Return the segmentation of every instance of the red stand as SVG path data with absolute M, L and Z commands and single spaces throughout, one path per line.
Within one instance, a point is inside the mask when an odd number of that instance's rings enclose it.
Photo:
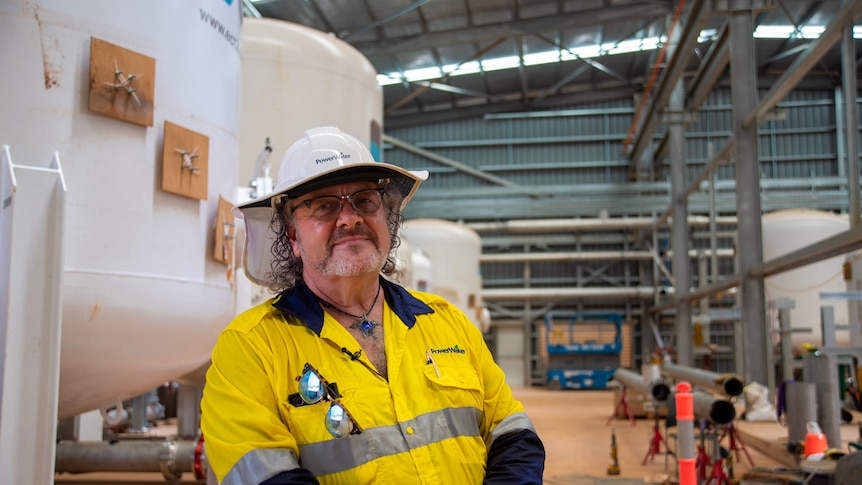
M 705 447 L 702 443 L 697 449 L 696 462 L 696 472 L 697 482 L 699 483 L 706 479 L 707 470 L 710 466 L 712 461 L 708 455 Z
M 710 476 L 704 485 L 731 485 L 730 479 L 725 472 L 723 464 L 725 460 L 719 459 L 713 464 L 712 471 Z
M 718 443 L 726 434 L 729 438 L 729 452 L 735 452 L 736 456 L 736 461 L 741 463 L 739 453 L 740 448 L 744 453 L 749 462 L 750 466 L 754 466 L 753 460 L 749 454 L 735 427 L 732 422 L 727 425 L 725 429 L 722 433 Z
M 666 453 L 670 453 L 667 444 L 660 431 L 658 413 L 656 416 L 652 435 L 647 453 L 643 460 L 642 465 L 646 464 L 648 460 L 652 461 L 657 454 L 661 453 L 661 445 L 664 444 Z
M 621 389 L 620 399 L 615 408 L 614 411 L 607 421 L 606 425 L 609 425 L 621 408 L 625 413 L 634 427 L 636 422 L 632 411 L 627 401 L 626 391 L 626 387 L 622 386 Z

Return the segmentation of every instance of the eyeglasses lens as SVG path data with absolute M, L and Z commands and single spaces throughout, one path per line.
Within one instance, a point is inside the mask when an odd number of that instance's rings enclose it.
M 339 215 L 343 207 L 343 201 L 347 199 L 354 211 L 360 214 L 370 214 L 376 212 L 379 208 L 382 202 L 381 193 L 380 189 L 364 189 L 350 195 L 340 196 L 322 196 L 313 198 L 305 201 L 305 205 L 312 211 L 312 214 L 316 219 L 324 221 L 333 219 Z
M 353 421 L 342 406 L 333 401 L 325 417 L 325 424 L 327 429 L 332 436 L 336 438 L 340 438 L 345 437 L 351 434 L 353 430 Z
M 301 377 L 299 383 L 299 393 L 301 398 L 308 404 L 313 404 L 318 402 L 325 397 L 326 391 L 317 373 L 311 370 L 307 370 Z

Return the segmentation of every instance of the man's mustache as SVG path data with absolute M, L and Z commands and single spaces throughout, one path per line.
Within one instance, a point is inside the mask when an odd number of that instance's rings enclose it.
M 334 245 L 341 241 L 343 239 L 351 237 L 362 236 L 366 237 L 376 244 L 377 240 L 375 233 L 371 229 L 364 226 L 356 226 L 351 228 L 339 228 L 334 232 L 330 242 Z

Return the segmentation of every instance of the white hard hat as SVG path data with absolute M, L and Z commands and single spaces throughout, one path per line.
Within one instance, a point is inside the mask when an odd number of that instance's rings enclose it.
M 388 179 L 399 188 L 403 197 L 402 208 L 406 205 L 420 184 L 428 175 L 428 171 L 409 171 L 395 165 L 376 161 L 361 141 L 335 127 L 321 127 L 309 130 L 287 150 L 280 165 L 277 183 L 272 193 L 240 204 L 236 208 L 245 222 L 246 232 L 246 242 L 243 254 L 243 262 L 246 274 L 250 280 L 260 285 L 268 284 L 266 277 L 271 271 L 272 254 L 271 250 L 275 235 L 270 229 L 275 196 L 285 194 L 292 199 L 312 191 L 325 187 L 353 181 Z

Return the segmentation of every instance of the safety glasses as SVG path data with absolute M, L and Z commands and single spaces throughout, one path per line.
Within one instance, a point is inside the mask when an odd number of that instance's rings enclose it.
M 382 194 L 385 189 L 379 188 L 369 188 L 361 190 L 349 195 L 327 195 L 314 197 L 300 202 L 295 206 L 291 208 L 291 212 L 303 206 L 310 210 L 313 217 L 318 220 L 323 221 L 330 221 L 336 219 L 343 209 L 344 201 L 347 201 L 355 212 L 362 215 L 374 214 L 380 207 L 382 203 Z
M 335 438 L 340 438 L 361 433 L 362 429 L 339 400 L 340 396 L 336 388 L 332 385 L 310 364 L 306 363 L 301 376 L 297 377 L 299 384 L 299 396 L 306 404 L 314 404 L 324 400 L 331 403 L 324 420 L 327 431 Z

